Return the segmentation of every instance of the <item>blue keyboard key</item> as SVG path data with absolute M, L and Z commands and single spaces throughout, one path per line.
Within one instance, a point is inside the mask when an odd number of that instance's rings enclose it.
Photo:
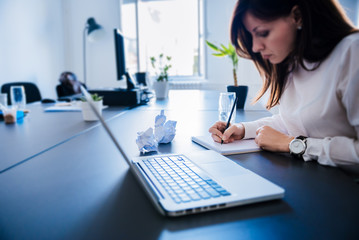
M 192 201 L 197 201 L 201 199 L 217 198 L 217 197 L 230 195 L 231 194 L 213 180 L 204 172 L 183 156 L 172 156 L 160 158 L 158 157 L 147 159 L 143 161 L 152 173 L 161 184 L 175 203 L 184 203 Z

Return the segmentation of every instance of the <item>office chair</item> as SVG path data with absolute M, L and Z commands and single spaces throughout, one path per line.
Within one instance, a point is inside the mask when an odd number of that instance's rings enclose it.
M 40 92 L 36 84 L 29 82 L 10 82 L 12 83 L 7 83 L 2 85 L 1 90 L 2 93 L 7 93 L 8 97 L 8 101 L 9 105 L 11 105 L 10 90 L 11 86 L 16 86 L 20 85 L 24 86 L 26 97 L 26 103 L 29 103 L 37 101 L 41 101 L 42 99 Z

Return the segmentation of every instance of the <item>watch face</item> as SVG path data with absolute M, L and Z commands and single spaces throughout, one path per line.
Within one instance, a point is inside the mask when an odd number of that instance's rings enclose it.
M 294 139 L 290 144 L 290 149 L 292 153 L 296 154 L 300 154 L 304 152 L 305 148 L 305 144 L 302 140 L 298 139 Z

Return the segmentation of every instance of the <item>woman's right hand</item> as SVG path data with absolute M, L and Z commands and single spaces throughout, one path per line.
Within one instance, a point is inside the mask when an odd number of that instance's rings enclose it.
M 209 128 L 209 132 L 210 132 L 212 137 L 215 142 L 221 142 L 223 139 L 223 143 L 229 143 L 235 141 L 233 140 L 238 140 L 243 139 L 245 133 L 245 129 L 243 125 L 241 123 L 237 124 L 232 124 L 227 128 L 229 129 L 225 129 L 227 124 L 226 122 L 219 121 Z

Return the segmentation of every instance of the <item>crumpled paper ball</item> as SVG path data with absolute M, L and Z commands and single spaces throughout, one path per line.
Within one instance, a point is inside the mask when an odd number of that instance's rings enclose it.
M 145 131 L 136 133 L 138 134 L 136 141 L 136 145 L 137 143 L 140 152 L 144 153 L 153 151 L 157 151 L 158 147 L 158 143 L 155 139 L 152 128 L 150 128 Z
M 170 120 L 166 122 L 166 117 L 164 114 L 164 110 L 161 110 L 161 111 L 160 115 L 157 115 L 155 119 L 155 138 L 158 143 L 167 143 L 171 142 L 174 138 L 176 133 L 176 123 L 178 122 Z
M 171 142 L 174 138 L 176 133 L 176 127 L 177 121 L 170 120 L 166 122 L 166 117 L 164 114 L 164 110 L 161 110 L 161 113 L 155 117 L 155 129 L 151 128 L 148 129 L 144 132 L 139 132 L 137 137 L 136 142 L 140 151 L 140 152 L 144 153 L 158 150 L 158 143 L 167 143 Z

